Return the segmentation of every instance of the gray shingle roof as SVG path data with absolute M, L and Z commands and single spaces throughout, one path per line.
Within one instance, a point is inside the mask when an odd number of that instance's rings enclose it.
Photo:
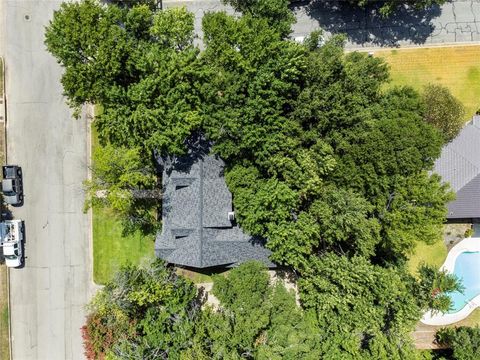
M 435 162 L 434 171 L 440 175 L 444 182 L 448 182 L 456 193 L 457 196 L 455 200 L 448 204 L 448 219 L 459 219 L 480 218 L 480 116 L 475 116 L 461 131 L 458 136 L 443 148 L 440 158 Z
M 163 183 L 164 193 L 162 207 L 162 231 L 157 236 L 155 244 L 156 255 L 170 263 L 199 268 L 215 266 L 233 266 L 242 262 L 253 259 L 261 261 L 271 267 L 275 265 L 269 261 L 270 251 L 264 248 L 264 242 L 246 234 L 233 222 L 228 219 L 228 212 L 232 211 L 232 195 L 226 185 L 223 174 L 224 162 L 219 158 L 213 155 L 209 155 L 209 144 L 202 143 L 199 148 L 192 147 L 187 155 L 177 159 L 170 163 L 163 161 Z

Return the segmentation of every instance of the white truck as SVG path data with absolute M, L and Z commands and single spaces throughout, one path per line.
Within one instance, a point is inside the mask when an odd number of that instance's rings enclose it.
M 24 258 L 23 253 L 24 229 L 24 225 L 23 221 L 19 220 L 5 220 L 0 223 L 0 244 L 3 248 L 3 254 L 5 259 L 5 263 L 7 267 L 20 267 L 23 263 Z

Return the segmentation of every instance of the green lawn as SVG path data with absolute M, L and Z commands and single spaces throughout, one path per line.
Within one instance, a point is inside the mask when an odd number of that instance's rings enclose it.
M 416 274 L 417 269 L 420 264 L 424 262 L 424 263 L 435 266 L 438 268 L 442 265 L 447 255 L 447 249 L 443 241 L 438 241 L 432 245 L 428 245 L 422 242 L 417 243 L 414 254 L 410 258 L 408 264 L 409 269 L 412 274 Z
M 409 85 L 420 91 L 427 83 L 437 83 L 448 87 L 452 93 L 466 106 L 468 121 L 480 107 L 480 46 L 456 46 L 454 47 L 441 47 L 375 51 L 375 56 L 383 58 L 390 65 L 392 81 L 390 85 Z
M 122 224 L 118 218 L 111 209 L 105 208 L 93 208 L 93 263 L 94 271 L 93 275 L 95 283 L 100 284 L 105 284 L 120 267 L 125 264 L 139 264 L 146 260 L 154 258 L 154 235 L 146 236 L 139 232 L 126 236 L 122 236 Z M 98 145 L 98 138 L 94 128 L 92 125 L 92 152 Z M 98 109 L 94 112 L 98 114 Z
M 126 236 L 122 236 L 122 227 L 120 222 L 110 209 L 94 208 L 93 213 L 93 242 L 94 264 L 94 281 L 98 284 L 104 284 L 111 279 L 112 275 L 122 265 L 130 263 L 133 264 L 139 264 L 154 257 L 154 236 L 144 236 L 139 232 Z

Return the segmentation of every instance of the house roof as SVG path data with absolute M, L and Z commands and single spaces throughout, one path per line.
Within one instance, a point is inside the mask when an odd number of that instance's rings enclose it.
M 474 116 L 472 120 L 461 131 L 458 136 L 443 148 L 440 158 L 435 162 L 434 171 L 440 175 L 444 182 L 448 182 L 456 193 L 456 199 L 448 204 L 448 219 L 457 219 L 480 218 L 480 116 Z
M 244 233 L 237 224 L 228 219 L 228 213 L 232 211 L 232 195 L 226 185 L 223 172 L 224 162 L 216 156 L 209 154 L 210 145 L 202 140 L 191 146 L 187 155 L 171 161 L 160 160 L 163 168 L 163 185 L 164 193 L 162 207 L 162 231 L 157 236 L 155 244 L 156 255 L 170 263 L 199 268 L 215 266 L 234 266 L 242 262 L 255 259 L 263 262 L 268 266 L 275 266 L 268 259 L 270 251 L 264 248 L 264 242 L 257 238 Z

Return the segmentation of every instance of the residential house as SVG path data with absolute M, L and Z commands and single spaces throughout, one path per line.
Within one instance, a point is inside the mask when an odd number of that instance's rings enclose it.
M 162 231 L 157 235 L 155 246 L 156 255 L 169 263 L 194 268 L 203 268 L 220 266 L 229 267 L 235 266 L 247 260 L 258 260 L 270 267 L 275 266 L 268 258 L 271 252 L 265 248 L 263 240 L 244 233 L 235 220 L 235 215 L 232 205 L 232 193 L 228 190 L 224 177 L 224 163 L 222 159 L 210 153 L 210 144 L 201 139 L 190 145 L 187 155 L 175 159 L 163 158 L 159 161 L 163 169 Z
M 434 171 L 440 175 L 444 181 L 450 183 L 451 187 L 456 193 L 456 199 L 448 204 L 448 212 L 447 219 L 452 222 L 480 222 L 480 116 L 477 115 L 464 127 L 456 138 L 444 146 L 440 158 L 435 162 Z

